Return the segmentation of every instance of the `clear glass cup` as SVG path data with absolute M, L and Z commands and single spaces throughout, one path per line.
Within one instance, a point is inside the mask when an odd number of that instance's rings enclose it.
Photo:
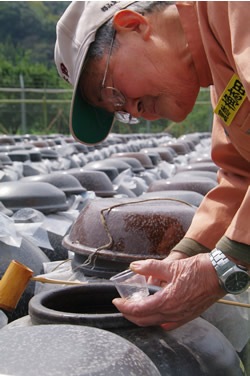
M 122 272 L 118 274 L 117 274 L 110 278 L 111 281 L 114 282 L 116 288 L 122 298 L 137 300 L 141 299 L 149 295 L 149 292 L 145 276 L 135 273 L 130 270 L 126 270 Z

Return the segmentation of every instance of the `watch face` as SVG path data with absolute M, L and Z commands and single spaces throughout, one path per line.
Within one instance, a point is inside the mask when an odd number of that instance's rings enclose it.
M 239 292 L 244 291 L 244 290 L 248 285 L 249 277 L 247 273 L 242 272 L 238 271 L 239 272 L 235 272 L 228 277 L 225 282 L 225 287 L 228 292 L 236 293 Z

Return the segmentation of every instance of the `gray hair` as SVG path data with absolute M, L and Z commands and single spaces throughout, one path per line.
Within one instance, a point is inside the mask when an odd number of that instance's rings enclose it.
M 108 21 L 97 30 L 95 41 L 91 45 L 89 49 L 86 57 L 85 62 L 91 59 L 101 59 L 109 47 L 114 33 L 113 24 L 113 20 L 112 18 Z M 155 12 L 162 12 L 167 6 L 176 3 L 172 1 L 137 1 L 126 8 L 137 12 L 143 15 L 148 14 Z M 115 41 L 113 47 L 114 49 L 118 47 L 118 43 L 119 42 Z

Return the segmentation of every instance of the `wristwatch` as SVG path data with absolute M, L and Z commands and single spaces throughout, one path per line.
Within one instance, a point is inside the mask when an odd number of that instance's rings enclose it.
M 215 248 L 214 250 L 210 252 L 210 259 L 215 269 L 218 276 L 220 285 L 224 288 L 227 293 L 235 294 L 239 294 L 243 292 L 248 289 L 250 278 L 249 274 L 247 270 L 244 266 L 237 265 L 233 262 L 228 259 L 223 253 L 223 252 Z

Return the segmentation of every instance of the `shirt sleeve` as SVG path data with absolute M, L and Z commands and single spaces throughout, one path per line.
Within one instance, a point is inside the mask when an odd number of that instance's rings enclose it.
M 218 186 L 208 193 L 197 210 L 191 225 L 184 238 L 172 249 L 183 252 L 190 256 L 203 252 L 207 252 L 216 247 L 220 249 L 226 254 L 234 258 L 250 264 L 250 237 L 249 224 L 250 202 L 250 193 L 249 182 L 246 177 L 219 170 L 219 182 Z

